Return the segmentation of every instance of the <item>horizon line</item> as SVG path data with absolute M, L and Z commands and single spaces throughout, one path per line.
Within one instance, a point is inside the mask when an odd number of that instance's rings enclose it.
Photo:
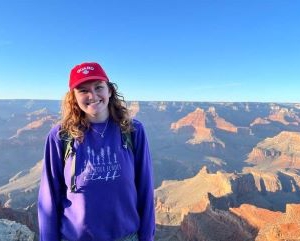
M 239 101 L 231 101 L 227 100 L 223 101 L 216 101 L 198 100 L 125 100 L 125 102 L 176 102 L 201 103 L 263 103 L 270 104 L 274 103 L 283 104 L 300 104 L 300 102 L 282 101 L 247 101 L 243 100 Z M 5 99 L 0 97 L 0 101 L 59 101 L 59 102 L 63 100 L 59 99 L 43 99 L 35 98 L 37 99 L 29 98 L 9 98 Z

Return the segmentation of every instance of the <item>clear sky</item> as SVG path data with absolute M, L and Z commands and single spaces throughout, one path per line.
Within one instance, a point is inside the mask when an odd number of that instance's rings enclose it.
M 43 0 L 3 0 L 0 4 L 0 99 L 61 99 L 68 88 L 69 71 L 76 64 L 87 61 L 95 61 L 100 63 L 106 71 L 111 81 L 116 82 L 126 100 L 233 101 L 292 102 L 300 102 L 300 0 L 294 0 L 164 0 Z

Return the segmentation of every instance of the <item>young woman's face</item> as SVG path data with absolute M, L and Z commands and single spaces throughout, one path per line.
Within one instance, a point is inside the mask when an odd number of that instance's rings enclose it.
M 103 122 L 108 118 L 109 114 L 108 106 L 110 95 L 111 97 L 111 92 L 106 82 L 104 81 L 94 80 L 96 81 L 92 81 L 86 82 L 77 86 L 74 90 L 75 97 L 79 106 L 81 110 L 85 112 L 89 121 L 94 122 Z

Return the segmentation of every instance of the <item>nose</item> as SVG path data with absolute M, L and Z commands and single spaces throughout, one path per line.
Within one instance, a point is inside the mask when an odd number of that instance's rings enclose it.
M 96 98 L 97 94 L 94 88 L 91 88 L 88 93 L 89 93 L 89 98 L 93 100 Z

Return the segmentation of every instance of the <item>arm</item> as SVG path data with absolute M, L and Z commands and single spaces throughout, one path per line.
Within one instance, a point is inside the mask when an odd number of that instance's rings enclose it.
M 58 241 L 61 239 L 60 234 L 60 216 L 59 212 L 61 199 L 61 190 L 64 183 L 63 180 L 63 168 L 62 145 L 60 141 L 58 141 L 57 134 L 57 127 L 56 129 L 52 129 L 46 140 L 45 147 L 43 163 L 43 167 L 40 186 L 38 198 L 38 216 L 40 236 L 40 241 Z
M 143 127 L 141 123 L 135 121 L 134 124 L 135 131 L 134 132 L 134 139 L 135 165 L 135 180 L 137 191 L 137 204 L 138 212 L 140 216 L 140 227 L 138 233 L 140 241 L 150 241 L 154 240 L 155 226 L 154 194 L 153 179 L 152 162 L 149 150 L 147 138 Z

